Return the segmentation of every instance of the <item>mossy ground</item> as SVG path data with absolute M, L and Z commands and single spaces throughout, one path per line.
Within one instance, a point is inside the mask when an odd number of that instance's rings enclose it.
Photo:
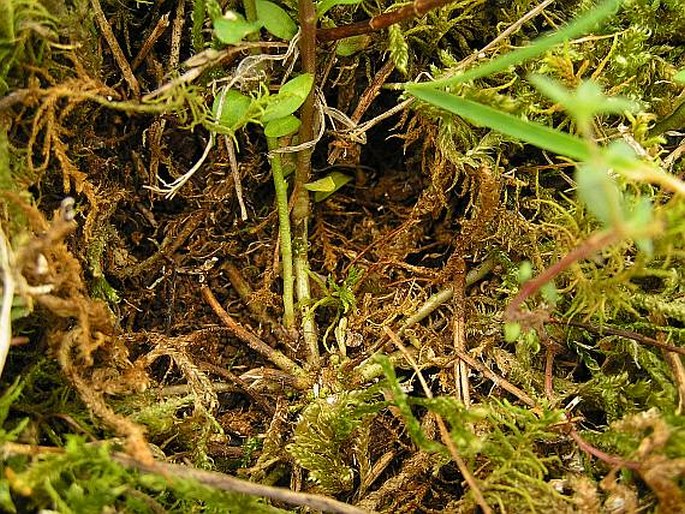
M 574 195 L 573 164 L 418 102 L 368 128 L 363 138 L 329 127 L 311 155 L 316 178 L 333 167 L 354 180 L 311 208 L 309 239 L 313 318 L 323 359 L 311 367 L 300 332 L 283 329 L 277 217 L 266 140 L 255 124 L 236 133 L 239 150 L 234 170 L 229 142 L 218 136 L 202 166 L 172 199 L 153 190 L 181 176 L 201 158 L 211 137 L 210 113 L 217 82 L 231 76 L 255 47 L 227 52 L 213 39 L 205 2 L 105 3 L 70 3 L 3 0 L 0 10 L 0 120 L 0 180 L 3 229 L 12 258 L 3 265 L 16 281 L 12 344 L 2 376 L 0 510 L 19 512 L 276 512 L 289 504 L 219 491 L 188 477 L 146 473 L 117 451 L 126 452 L 138 462 L 176 463 L 243 477 L 258 483 L 331 496 L 369 512 L 477 512 L 485 503 L 496 512 L 683 512 L 685 508 L 685 372 L 682 361 L 685 333 L 685 204 L 683 198 L 651 185 L 621 180 L 621 189 L 652 201 L 659 226 L 650 255 L 626 239 L 570 266 L 528 309 L 543 314 L 546 323 L 508 343 L 502 314 L 519 289 L 523 261 L 537 274 L 582 244 L 601 225 Z M 592 78 L 608 93 L 637 101 L 641 112 L 631 117 L 608 116 L 595 120 L 597 140 L 625 139 L 675 177 L 684 177 L 681 108 L 684 89 L 673 78 L 685 65 L 685 4 L 681 1 L 628 0 L 600 31 L 557 47 L 541 58 L 464 87 L 463 96 L 570 132 L 576 130 L 566 113 L 539 95 L 525 77 L 542 72 L 573 88 Z M 333 46 L 319 45 L 317 85 L 326 103 L 349 116 L 362 104 L 360 123 L 380 116 L 402 101 L 400 83 L 428 73 L 436 77 L 463 64 L 480 62 L 524 45 L 590 7 L 590 2 L 555 2 L 480 55 L 476 53 L 537 5 L 529 0 L 476 2 L 452 2 L 421 17 L 363 37 L 353 55 L 336 55 Z M 326 16 L 341 25 L 380 13 L 390 2 L 335 7 Z M 261 68 L 263 87 L 278 87 L 286 69 L 278 64 Z M 262 32 L 263 53 L 283 53 L 287 45 Z M 196 64 L 187 60 L 204 51 L 212 65 Z M 257 339 L 286 360 L 258 349 Z

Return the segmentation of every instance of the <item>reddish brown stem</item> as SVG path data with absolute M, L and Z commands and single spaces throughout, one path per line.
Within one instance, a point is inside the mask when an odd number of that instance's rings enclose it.
M 394 24 L 414 18 L 422 16 L 431 10 L 439 8 L 451 2 L 453 0 L 415 0 L 412 4 L 404 6 L 396 10 L 381 14 L 373 17 L 368 20 L 338 27 L 320 29 L 317 33 L 317 39 L 321 42 L 327 42 L 369 33 L 386 28 Z
M 685 348 L 674 346 L 643 335 L 638 333 L 626 330 L 603 326 L 597 327 L 587 323 L 554 319 L 550 319 L 549 322 L 559 325 L 567 325 L 583 329 L 593 333 L 602 334 L 613 335 L 633 340 L 639 343 L 656 347 L 668 352 L 676 353 L 681 355 L 685 355 Z
M 639 462 L 625 460 L 619 457 L 612 455 L 606 453 L 591 445 L 587 442 L 577 433 L 575 429 L 571 429 L 569 433 L 570 437 L 577 443 L 581 450 L 595 457 L 612 466 L 626 468 L 639 471 L 640 467 Z
M 524 283 L 516 297 L 510 303 L 505 312 L 505 320 L 512 322 L 521 321 L 526 317 L 522 310 L 525 301 L 534 295 L 546 284 L 551 281 L 559 274 L 567 269 L 574 263 L 591 255 L 597 251 L 613 243 L 621 238 L 621 233 L 615 230 L 600 232 L 594 234 L 552 266 L 546 269 L 534 278 Z

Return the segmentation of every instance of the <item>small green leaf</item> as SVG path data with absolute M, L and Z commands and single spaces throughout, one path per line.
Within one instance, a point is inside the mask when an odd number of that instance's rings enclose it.
M 288 116 L 270 121 L 265 125 L 264 130 L 265 136 L 269 138 L 277 138 L 286 136 L 292 134 L 298 130 L 301 124 L 300 120 L 293 115 L 288 115 Z
M 350 56 L 368 47 L 371 41 L 370 37 L 365 35 L 361 35 L 342 39 L 338 41 L 336 48 L 336 55 L 343 57 Z
M 293 113 L 303 104 L 313 85 L 314 78 L 312 74 L 306 73 L 292 79 L 282 86 L 277 94 L 268 99 L 268 103 L 261 117 L 263 124 L 279 118 L 283 118 Z
M 521 333 L 521 326 L 519 323 L 511 322 L 507 322 L 504 326 L 504 337 L 506 342 L 511 343 L 517 341 Z
M 318 2 L 316 6 L 317 19 L 319 19 L 327 12 L 332 8 L 339 5 L 355 5 L 360 4 L 363 0 L 323 0 Z
M 290 41 L 297 32 L 297 25 L 286 11 L 278 5 L 272 2 L 265 0 L 256 0 L 256 5 L 257 15 L 259 20 L 267 31 L 278 38 Z
M 552 306 L 556 305 L 559 295 L 556 287 L 554 282 L 546 282 L 541 288 L 541 294 L 545 301 Z
M 0 508 L 5 512 L 11 514 L 15 514 L 17 511 L 12 499 L 9 483 L 7 480 L 0 480 Z
M 685 69 L 681 70 L 674 76 L 674 79 L 676 82 L 685 83 Z
M 262 22 L 248 22 L 240 15 L 232 11 L 228 11 L 224 16 L 213 20 L 213 23 L 216 37 L 224 44 L 236 44 L 249 34 L 259 31 L 262 25 Z
M 233 131 L 237 130 L 247 123 L 248 119 L 248 113 L 254 100 L 244 95 L 238 91 L 230 89 L 230 90 L 223 89 L 221 93 L 215 97 L 212 108 L 212 112 L 216 121 L 226 128 Z
M 352 180 L 353 178 L 340 172 L 334 171 L 326 176 L 313 182 L 305 184 L 305 188 L 310 191 L 315 192 L 314 198 L 315 202 L 322 201 L 339 189 Z
M 625 171 L 629 172 L 639 167 L 640 165 L 640 159 L 632 148 L 623 140 L 618 140 L 609 144 L 603 151 L 603 157 L 606 161 L 609 168 L 619 171 Z
M 304 73 L 288 81 L 280 88 L 279 93 L 295 95 L 303 100 L 307 97 L 313 85 L 314 78 L 311 73 Z
M 533 270 L 531 262 L 526 260 L 526 261 L 521 262 L 518 268 L 517 277 L 518 280 L 521 284 L 529 280 L 533 275 Z
M 638 248 L 649 256 L 653 255 L 653 242 L 650 237 L 640 236 L 648 231 L 654 220 L 653 205 L 649 198 L 643 197 L 638 199 L 631 212 L 628 214 L 629 220 L 630 231 L 636 234 L 635 241 Z
M 607 169 L 590 163 L 586 163 L 578 166 L 575 176 L 578 196 L 586 205 L 591 213 L 606 226 L 613 226 L 622 223 L 623 215 L 622 205 L 623 201 L 622 196 L 617 184 L 609 175 Z

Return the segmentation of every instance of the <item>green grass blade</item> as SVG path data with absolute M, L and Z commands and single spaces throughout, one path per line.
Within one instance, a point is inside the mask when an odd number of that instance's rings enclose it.
M 520 64 L 525 61 L 543 54 L 551 48 L 570 39 L 583 35 L 592 30 L 596 25 L 616 12 L 621 2 L 620 0 L 607 0 L 570 23 L 565 27 L 548 35 L 540 37 L 527 46 L 510 52 L 463 73 L 420 85 L 424 88 L 448 87 L 487 76 L 504 70 L 511 66 Z
M 584 161 L 590 159 L 590 149 L 584 140 L 578 137 L 558 131 L 540 124 L 522 119 L 495 109 L 461 97 L 438 90 L 413 86 L 408 86 L 407 91 L 418 99 L 462 117 L 480 126 L 485 126 L 509 136 L 521 140 L 557 154 L 566 156 L 579 161 Z

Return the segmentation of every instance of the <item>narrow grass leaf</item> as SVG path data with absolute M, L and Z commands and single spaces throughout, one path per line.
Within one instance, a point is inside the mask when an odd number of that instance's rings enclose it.
M 587 160 L 590 156 L 588 145 L 583 139 L 548 127 L 534 122 L 525 120 L 464 98 L 438 90 L 411 87 L 406 89 L 415 97 L 437 107 L 441 108 L 466 119 L 477 125 L 487 127 L 514 138 L 521 140 L 557 154 L 566 156 L 579 161 Z

